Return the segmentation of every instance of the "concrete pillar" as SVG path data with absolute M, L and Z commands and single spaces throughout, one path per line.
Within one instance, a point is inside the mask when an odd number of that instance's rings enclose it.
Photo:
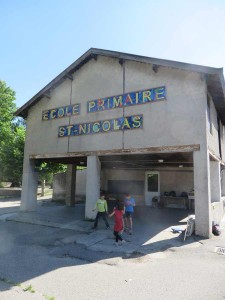
M 196 151 L 193 153 L 194 167 L 194 182 L 195 204 L 195 231 L 196 235 L 202 236 L 207 238 L 211 237 L 212 233 L 212 227 L 211 204 L 210 178 L 209 159 L 209 154 L 207 150 L 203 151 Z
M 220 163 L 217 161 L 210 161 L 210 173 L 211 191 L 211 202 L 220 202 L 221 198 L 221 182 L 220 167 Z
M 225 196 L 225 169 L 222 169 L 221 172 L 221 196 Z
M 75 206 L 75 198 L 76 180 L 76 165 L 71 164 L 67 166 L 66 179 L 66 197 L 65 201 L 67 206 Z
M 35 161 L 25 157 L 24 160 L 23 171 L 22 188 L 21 203 L 20 210 L 23 211 L 35 211 L 37 207 L 37 197 L 38 177 L 38 172 L 35 171 Z
M 86 197 L 85 214 L 85 218 L 88 219 L 94 219 L 96 214 L 97 213 L 92 211 L 94 207 L 96 202 L 100 195 L 100 179 L 101 165 L 98 157 L 96 156 L 88 156 L 87 159 L 87 166 L 86 187 Z

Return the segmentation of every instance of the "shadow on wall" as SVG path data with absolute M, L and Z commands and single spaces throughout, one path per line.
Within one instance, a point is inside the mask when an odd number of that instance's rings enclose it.
M 53 193 L 52 198 L 55 200 L 61 200 L 66 198 L 66 172 L 62 173 L 59 173 L 54 175 L 53 178 Z M 77 170 L 76 173 L 76 202 L 84 202 L 86 197 L 86 170 Z

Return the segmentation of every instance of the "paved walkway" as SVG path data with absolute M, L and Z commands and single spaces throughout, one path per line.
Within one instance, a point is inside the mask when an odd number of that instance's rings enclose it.
M 199 245 L 199 239 L 193 236 L 188 238 L 184 243 L 183 239 L 184 233 L 173 233 L 170 227 L 177 226 L 185 231 L 188 214 L 194 213 L 186 210 L 166 208 L 162 209 L 156 209 L 144 206 L 135 207 L 134 222 L 134 228 L 132 236 L 124 233 L 124 239 L 128 242 L 120 247 L 115 247 L 112 233 L 113 225 L 113 219 L 109 219 L 111 229 L 106 230 L 104 223 L 100 220 L 98 230 L 91 230 L 93 223 L 84 219 L 84 204 L 78 204 L 74 207 L 69 207 L 57 205 L 47 199 L 44 201 L 38 201 L 38 208 L 36 212 L 29 212 L 27 213 L 19 211 L 19 199 L 15 199 L 7 202 L 13 204 L 6 210 L 6 201 L 0 211 L 0 220 L 4 220 L 52 227 L 64 229 L 70 229 L 72 234 L 69 236 L 67 235 L 56 242 L 58 246 L 75 243 L 80 244 L 91 250 L 98 251 L 102 251 L 108 253 L 117 252 L 121 252 L 125 255 L 136 253 L 145 254 L 158 252 L 175 247 L 195 247 Z

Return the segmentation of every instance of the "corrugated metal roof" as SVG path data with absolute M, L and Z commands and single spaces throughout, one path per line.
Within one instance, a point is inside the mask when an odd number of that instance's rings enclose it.
M 204 74 L 209 91 L 212 97 L 219 116 L 223 124 L 225 124 L 225 85 L 222 68 L 215 68 L 204 66 L 174 61 L 161 59 L 142 56 L 113 51 L 91 48 L 86 52 L 78 59 L 55 78 L 34 96 L 26 103 L 22 107 L 17 110 L 16 115 L 26 118 L 28 114 L 28 110 L 38 102 L 42 98 L 47 94 L 54 88 L 59 85 L 62 81 L 71 76 L 74 72 L 80 68 L 87 62 L 91 59 L 97 59 L 98 55 L 116 58 L 120 60 L 127 60 L 134 61 L 151 64 L 159 66 L 174 68 Z

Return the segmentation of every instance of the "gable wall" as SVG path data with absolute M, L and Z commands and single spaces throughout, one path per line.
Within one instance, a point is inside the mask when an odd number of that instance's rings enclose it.
M 57 87 L 51 91 L 51 99 L 44 98 L 29 110 L 27 125 L 26 154 L 33 154 L 63 153 L 70 152 L 115 149 L 127 148 L 148 147 L 195 144 L 205 145 L 206 141 L 205 135 L 206 129 L 206 94 L 205 83 L 201 79 L 199 74 L 170 68 L 160 67 L 157 73 L 152 70 L 152 66 L 147 64 L 128 61 L 122 66 L 118 63 L 118 59 L 98 56 L 97 62 L 93 59 L 87 63 L 73 75 L 74 81 L 67 79 Z M 143 114 L 143 129 L 121 131 L 79 136 L 58 138 L 58 126 L 123 117 L 123 110 L 125 116 Z M 109 96 L 118 95 L 127 92 L 142 90 L 166 85 L 167 100 L 122 108 L 114 109 L 87 114 L 87 101 Z M 42 121 L 42 111 L 75 103 L 81 103 L 81 112 L 79 116 L 68 117 L 46 121 Z

